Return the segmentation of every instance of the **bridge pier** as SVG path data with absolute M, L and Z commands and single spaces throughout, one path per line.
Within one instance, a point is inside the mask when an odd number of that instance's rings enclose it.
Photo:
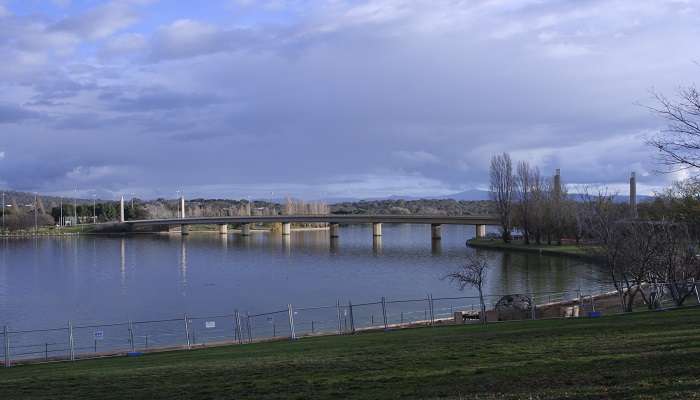
M 338 238 L 339 236 L 339 224 L 335 223 L 330 223 L 329 228 L 330 237 L 333 238 Z
M 431 224 L 431 239 L 434 240 L 441 240 L 441 224 Z
M 486 235 L 486 225 L 475 225 L 475 238 L 478 239 L 483 239 Z
M 219 233 L 222 235 L 227 235 L 228 233 L 228 224 L 220 224 L 219 227 Z
M 283 222 L 282 225 L 282 234 L 283 236 L 287 236 L 291 235 L 291 223 L 287 222 Z
M 189 235 L 189 225 L 181 224 L 181 234 L 184 235 Z
M 382 236 L 382 223 L 373 223 L 372 226 L 373 231 L 373 235 L 374 237 L 378 237 Z
M 247 224 L 242 224 L 240 227 L 241 235 L 244 236 L 249 236 L 250 234 L 251 227 L 250 224 L 246 223 Z
M 124 223 L 125 221 L 125 213 L 124 200 L 124 196 L 121 196 L 120 205 L 120 222 Z

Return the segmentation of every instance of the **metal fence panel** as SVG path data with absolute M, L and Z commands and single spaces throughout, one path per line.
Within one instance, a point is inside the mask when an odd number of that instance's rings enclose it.
M 371 329 L 393 328 L 416 325 L 444 324 L 453 322 L 478 322 L 481 307 L 478 296 L 438 297 L 428 294 L 412 299 L 394 299 L 382 298 L 362 303 L 341 300 L 321 306 L 301 307 L 290 304 L 275 311 L 258 313 L 250 313 L 238 310 L 226 315 L 186 315 L 169 319 L 74 325 L 69 322 L 64 326 L 47 329 L 12 330 L 6 327 L 0 331 L 0 359 L 5 366 L 29 360 L 65 360 L 156 349 L 186 348 L 235 343 L 250 343 L 256 341 L 328 334 L 346 334 Z M 521 293 L 529 308 L 508 315 L 508 307 L 494 309 L 499 300 L 506 302 L 517 295 L 484 294 L 489 321 L 518 319 L 582 317 L 600 313 L 616 313 L 621 311 L 618 296 L 607 285 L 583 291 Z M 656 298 L 656 307 L 674 307 L 674 303 L 670 290 L 679 290 L 689 295 L 688 303 L 695 304 L 700 303 L 700 294 L 692 282 L 688 287 L 673 287 L 663 284 L 650 284 L 643 288 L 646 298 Z

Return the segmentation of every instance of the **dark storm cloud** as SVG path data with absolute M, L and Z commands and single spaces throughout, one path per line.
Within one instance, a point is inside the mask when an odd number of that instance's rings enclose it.
M 40 114 L 22 107 L 11 104 L 6 104 L 0 103 L 0 123 L 15 123 L 31 119 L 39 118 Z
M 133 95 L 117 93 L 113 91 L 102 94 L 99 99 L 106 101 L 111 109 L 120 111 L 139 112 L 145 112 L 157 110 L 172 110 L 186 108 L 196 108 L 205 107 L 222 101 L 218 96 L 209 94 L 197 93 L 180 93 L 160 88 L 151 88 L 138 91 Z

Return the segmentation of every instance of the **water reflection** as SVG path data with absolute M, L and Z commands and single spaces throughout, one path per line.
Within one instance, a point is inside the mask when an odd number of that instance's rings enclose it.
M 330 246 L 330 250 L 331 254 L 337 254 L 339 250 L 339 245 L 340 241 L 338 237 L 331 237 L 330 239 L 329 237 Z
M 439 239 L 432 239 L 431 242 L 431 253 L 434 255 L 439 255 L 442 253 L 441 240 Z
M 380 255 L 382 255 L 383 251 L 382 250 L 382 236 L 373 236 L 373 244 L 372 242 L 373 249 L 373 253 L 375 256 Z
M 186 237 L 178 235 L 142 235 L 130 237 L 74 237 L 0 241 L 0 324 L 7 322 L 35 327 L 65 323 L 68 319 L 87 321 L 107 321 L 123 319 L 126 314 L 134 318 L 168 318 L 185 313 L 230 313 L 233 308 L 254 313 L 284 308 L 288 303 L 306 306 L 334 304 L 336 300 L 357 302 L 376 301 L 383 296 L 393 299 L 424 297 L 426 292 L 438 296 L 457 296 L 461 293 L 442 277 L 462 265 L 468 252 L 475 251 L 465 247 L 464 242 L 473 232 L 473 228 L 444 226 L 441 240 L 431 241 L 430 226 L 385 224 L 382 237 L 372 237 L 371 226 L 349 226 L 339 228 L 339 238 L 330 239 L 328 231 L 293 232 L 290 237 L 254 231 L 251 236 L 194 233 Z M 487 255 L 492 266 L 486 287 L 487 293 L 514 293 L 535 291 L 568 290 L 597 286 L 602 273 L 598 267 L 577 260 L 526 253 L 504 253 L 476 250 Z
M 125 290 L 126 288 L 126 239 L 121 237 L 120 242 L 120 281 L 122 289 Z
M 291 254 L 291 236 L 289 235 L 282 235 L 281 238 L 283 252 L 286 256 L 290 256 Z
M 180 241 L 180 278 L 181 286 L 183 294 L 187 293 L 186 292 L 187 284 L 187 237 L 183 236 Z

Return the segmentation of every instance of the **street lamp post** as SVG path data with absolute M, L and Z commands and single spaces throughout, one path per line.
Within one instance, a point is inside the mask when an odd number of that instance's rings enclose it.
M 37 214 L 38 208 L 38 194 L 39 193 L 35 192 L 34 201 L 34 209 L 35 235 L 38 235 L 38 218 Z
M 176 190 L 176 198 L 177 198 L 176 202 L 177 216 L 180 217 L 181 217 L 180 203 L 181 192 L 180 190 Z
M 73 199 L 74 211 L 75 223 L 76 227 L 79 223 L 78 222 L 77 205 L 77 201 L 78 191 L 76 186 L 75 192 L 75 196 Z

